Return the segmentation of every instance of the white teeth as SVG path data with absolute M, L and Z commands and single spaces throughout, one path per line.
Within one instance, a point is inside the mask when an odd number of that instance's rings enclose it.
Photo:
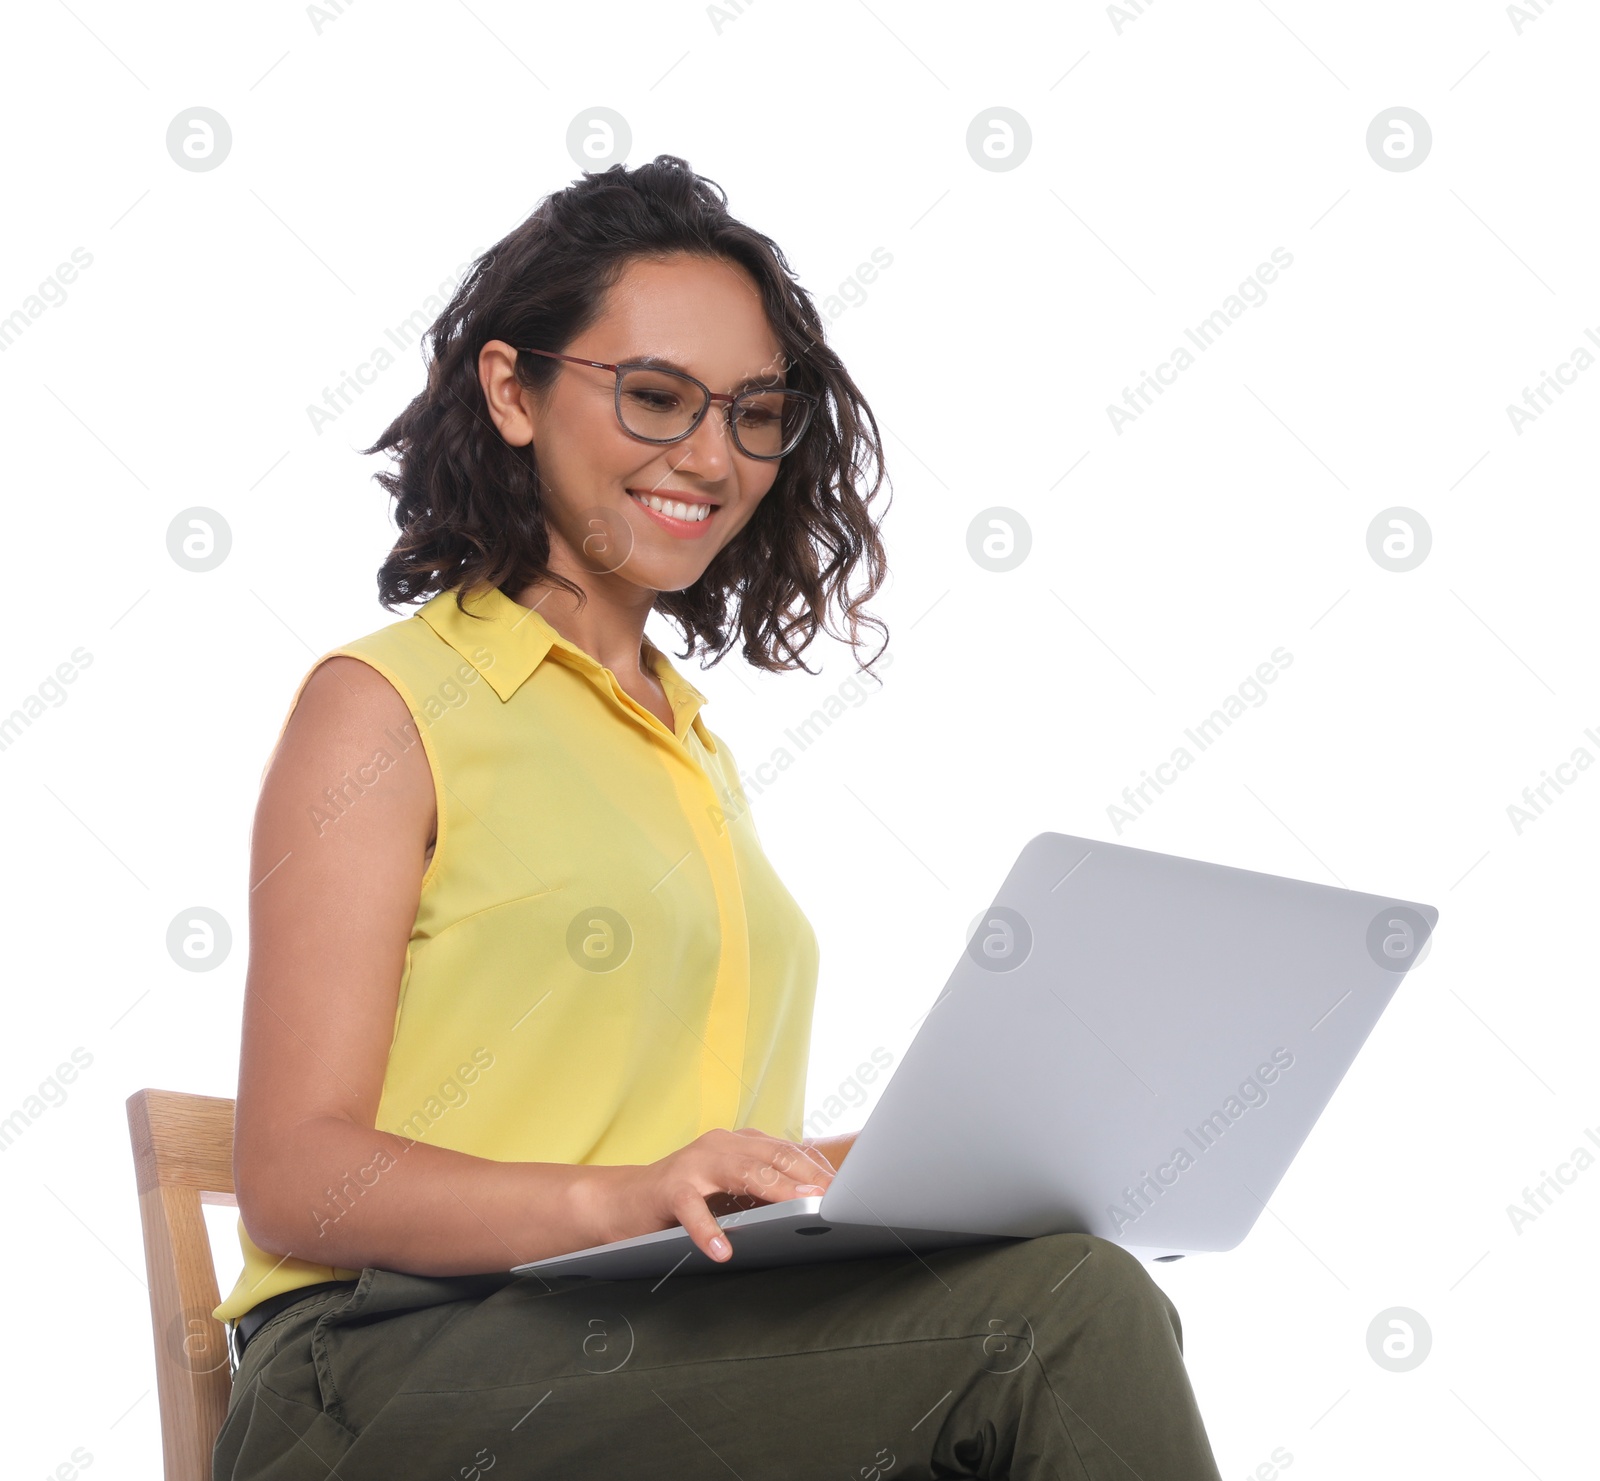
M 641 494 L 630 490 L 630 496 L 655 511 L 686 522 L 702 522 L 710 516 L 712 506 L 703 504 L 666 500 L 654 495 Z

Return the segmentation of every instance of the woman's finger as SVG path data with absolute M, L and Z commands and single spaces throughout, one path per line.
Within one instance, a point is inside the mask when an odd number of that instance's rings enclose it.
M 672 1199 L 671 1207 L 679 1222 L 699 1249 L 719 1264 L 731 1257 L 731 1244 L 707 1205 L 705 1198 L 691 1187 L 685 1185 Z
M 808 1182 L 825 1185 L 836 1175 L 837 1170 L 811 1141 L 797 1143 L 762 1132 L 755 1128 L 741 1128 L 736 1134 L 759 1138 L 770 1145 L 769 1159 L 783 1172 L 794 1171 L 801 1182 Z M 797 1168 L 797 1160 L 807 1164 Z
M 785 1166 L 780 1166 L 771 1159 L 754 1158 L 744 1166 L 741 1181 L 743 1190 L 768 1202 L 780 1202 L 790 1198 L 812 1196 L 825 1190 L 824 1174 L 812 1163 L 784 1157 Z

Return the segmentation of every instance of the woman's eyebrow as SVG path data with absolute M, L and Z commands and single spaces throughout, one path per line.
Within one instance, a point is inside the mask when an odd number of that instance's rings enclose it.
M 750 375 L 737 382 L 733 388 L 734 393 L 758 387 L 774 387 L 782 384 L 782 372 L 771 372 L 764 375 Z M 666 357 L 656 355 L 632 356 L 629 363 L 678 372 L 685 375 L 691 375 L 687 368 Z

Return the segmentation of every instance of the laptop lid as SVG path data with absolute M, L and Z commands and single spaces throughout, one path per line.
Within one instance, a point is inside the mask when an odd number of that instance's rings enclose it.
M 822 1219 L 1027 1236 L 1077 1228 L 1131 1247 L 1182 1252 L 1232 1249 L 1250 1229 L 1406 973 L 1424 953 L 1438 916 L 1428 905 L 1056 833 L 1042 833 L 1024 847 L 893 1075 L 818 1210 Z

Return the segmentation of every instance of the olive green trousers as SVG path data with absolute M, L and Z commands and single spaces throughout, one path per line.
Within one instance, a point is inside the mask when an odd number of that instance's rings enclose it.
M 1093 1235 L 1060 1234 L 940 1252 L 639 1280 L 544 1282 L 535 1277 L 424 1278 L 368 1268 L 357 1282 L 310 1296 L 268 1320 L 246 1346 L 215 1453 L 215 1481 L 482 1481 L 737 1477 L 744 1481 L 911 1481 L 915 1478 L 1015 1478 L 1019 1481 L 1220 1481 L 1184 1365 L 1178 1311 L 1135 1256 Z

